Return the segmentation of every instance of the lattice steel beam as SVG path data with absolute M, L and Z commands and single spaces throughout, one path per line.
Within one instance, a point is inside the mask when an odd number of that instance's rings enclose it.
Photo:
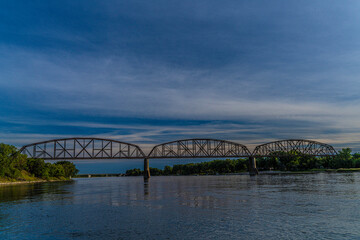
M 122 159 L 145 158 L 146 156 L 138 146 L 133 144 L 108 139 L 96 138 L 67 138 L 63 139 L 56 139 L 30 144 L 25 146 L 20 149 L 20 152 L 26 154 L 32 158 L 41 158 L 49 160 L 72 159 Z
M 150 158 L 198 158 L 221 157 L 247 157 L 251 156 L 251 152 L 244 145 L 228 141 L 213 139 L 184 139 L 165 143 L 157 145 L 153 148 L 148 156 Z
M 337 155 L 336 150 L 330 145 L 310 140 L 298 139 L 291 139 L 287 140 L 282 140 L 268 143 L 257 146 L 254 150 L 252 155 L 255 157 L 283 156 L 293 151 L 295 151 L 301 154 L 313 156 L 333 156 Z

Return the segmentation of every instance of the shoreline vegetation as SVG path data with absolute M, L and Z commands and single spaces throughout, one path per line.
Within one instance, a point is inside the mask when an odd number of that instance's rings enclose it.
M 259 171 L 264 174 L 292 174 L 326 172 L 353 172 L 360 171 L 360 153 L 356 153 L 352 154 L 350 148 L 345 148 L 339 151 L 337 156 L 329 157 L 317 157 L 306 155 L 293 151 L 289 153 L 281 152 L 274 152 L 272 157 L 260 157 L 256 158 L 256 164 Z M 174 165 L 173 167 L 169 166 L 165 166 L 164 169 L 150 168 L 150 176 L 189 175 L 219 175 L 240 174 L 248 172 L 248 159 L 240 158 L 234 160 L 230 159 L 222 160 L 215 160 L 207 162 L 183 164 Z M 126 170 L 125 176 L 139 176 L 143 175 L 143 171 L 138 168 Z
M 73 177 L 75 177 L 78 171 L 73 163 L 66 161 L 59 161 L 55 163 L 45 163 L 43 159 L 38 159 L 28 158 L 27 155 L 21 153 L 13 146 L 1 143 L 0 144 L 0 185 L 16 184 L 23 183 L 49 182 L 52 181 L 65 181 L 69 180 Z

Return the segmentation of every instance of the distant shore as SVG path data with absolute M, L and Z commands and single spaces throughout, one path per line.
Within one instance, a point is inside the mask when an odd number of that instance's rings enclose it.
M 356 172 L 360 172 L 360 168 L 342 168 L 338 169 L 314 169 L 302 171 L 273 171 L 269 170 L 263 171 L 259 171 L 259 175 L 277 175 L 298 174 L 306 174 L 327 173 L 337 173 Z M 111 174 L 79 174 L 74 177 L 75 178 L 83 178 L 102 177 L 130 177 L 125 174 L 121 173 L 113 173 Z M 250 173 L 246 172 L 240 172 L 236 173 L 232 173 L 212 174 L 198 174 L 180 175 L 182 174 L 174 175 L 159 175 L 162 176 L 215 176 L 220 175 L 224 176 L 231 175 L 247 175 Z M 137 176 L 141 176 L 143 175 L 139 175 Z
M 125 174 L 121 173 L 115 173 L 117 174 L 111 173 L 113 174 L 79 174 L 74 177 L 75 178 L 83 178 L 98 177 L 122 177 L 126 176 Z

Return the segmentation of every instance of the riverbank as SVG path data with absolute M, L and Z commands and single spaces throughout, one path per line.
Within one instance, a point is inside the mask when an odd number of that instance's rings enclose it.
M 71 181 L 73 180 L 71 179 L 57 179 L 45 180 L 41 179 L 39 180 L 23 181 L 0 181 L 0 186 L 12 185 L 23 184 L 32 184 L 37 183 L 54 182 Z

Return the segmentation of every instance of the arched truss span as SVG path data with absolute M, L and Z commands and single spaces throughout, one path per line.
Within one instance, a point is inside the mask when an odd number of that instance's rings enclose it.
M 57 139 L 35 143 L 24 146 L 20 149 L 20 152 L 27 155 L 32 158 L 40 158 L 49 160 L 66 159 L 121 159 L 144 158 L 145 156 L 141 149 L 136 145 L 119 141 L 99 138 L 68 138 L 64 139 Z
M 251 156 L 251 153 L 246 146 L 236 143 L 228 141 L 212 139 L 187 139 L 183 140 L 179 140 L 165 143 L 157 145 L 153 148 L 148 156 L 150 158 L 195 158 L 218 157 L 247 157 Z
M 253 152 L 253 156 L 263 157 L 274 156 L 283 156 L 292 151 L 295 151 L 301 154 L 313 156 L 335 156 L 337 153 L 335 149 L 330 145 L 314 141 L 309 140 L 295 139 L 276 141 L 260 145 L 255 148 Z

